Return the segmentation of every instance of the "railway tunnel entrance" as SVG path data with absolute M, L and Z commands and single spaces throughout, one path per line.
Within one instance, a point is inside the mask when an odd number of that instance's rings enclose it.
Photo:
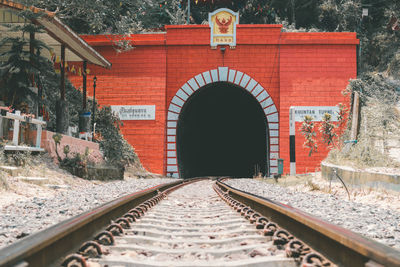
M 183 107 L 179 117 L 177 128 L 177 151 L 179 172 L 181 177 L 186 178 L 204 176 L 252 177 L 256 173 L 261 172 L 264 176 L 268 170 L 267 161 L 268 150 L 267 143 L 267 123 L 264 112 L 259 103 L 251 94 L 241 87 L 225 82 L 217 82 L 202 87 L 192 94 Z

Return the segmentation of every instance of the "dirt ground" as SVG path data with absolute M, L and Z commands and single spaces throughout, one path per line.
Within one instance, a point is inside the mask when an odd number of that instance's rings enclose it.
M 47 154 L 36 157 L 32 157 L 28 165 L 22 168 L 20 176 L 33 177 L 42 177 L 48 179 L 44 182 L 40 184 L 23 181 L 4 172 L 0 171 L 0 208 L 14 202 L 28 199 L 34 197 L 51 197 L 57 192 L 56 188 L 80 188 L 95 184 L 107 183 L 108 182 L 86 180 L 72 175 L 68 172 L 58 167 Z M 321 172 L 317 172 L 306 175 L 288 176 L 284 176 L 278 179 L 264 178 L 255 178 L 267 183 L 272 183 L 301 192 L 311 192 L 314 194 L 332 194 L 339 198 L 348 200 L 349 196 L 344 187 L 338 180 L 334 180 L 330 183 L 321 177 Z M 364 188 L 347 185 L 350 195 L 352 201 L 363 203 L 373 203 L 379 205 L 383 208 L 388 208 L 400 211 L 400 192 L 393 191 L 382 188 Z M 162 176 L 149 173 L 139 165 L 125 169 L 125 180 L 141 178 L 158 178 Z
M 378 205 L 383 208 L 387 208 L 400 211 L 400 192 L 390 190 L 383 188 L 377 188 L 353 186 L 346 183 L 349 193 L 349 194 L 339 180 L 332 180 L 331 184 L 328 180 L 321 177 L 321 172 L 311 173 L 312 174 L 292 176 L 288 175 L 277 179 L 265 179 L 255 178 L 266 183 L 271 183 L 286 187 L 299 192 L 310 192 L 314 194 L 330 194 L 342 199 L 348 200 L 350 196 L 351 201 L 357 202 L 359 203 L 374 204 Z
M 57 188 L 80 188 L 96 184 L 108 183 L 103 181 L 87 180 L 74 176 L 67 171 L 59 168 L 47 154 L 37 156 L 31 156 L 27 165 L 20 168 L 20 172 L 18 176 L 14 177 L 5 172 L 0 171 L 0 208 L 14 202 L 26 200 L 35 197 L 51 197 L 57 193 Z M 124 180 L 143 178 L 159 178 L 162 176 L 149 173 L 140 166 L 136 166 L 128 167 L 125 172 Z M 33 177 L 46 178 L 46 180 L 42 182 L 31 182 L 23 181 L 17 177 L 19 176 L 26 177 Z

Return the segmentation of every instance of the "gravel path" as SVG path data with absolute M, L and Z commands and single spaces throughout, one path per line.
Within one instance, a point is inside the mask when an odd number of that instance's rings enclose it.
M 0 248 L 10 244 L 23 237 L 43 229 L 68 218 L 79 214 L 103 203 L 107 202 L 124 195 L 135 192 L 160 184 L 172 181 L 176 181 L 176 179 L 129 179 L 129 180 L 104 183 L 98 185 L 94 184 L 86 184 L 81 186 L 68 189 L 56 189 L 55 193 L 51 195 L 46 195 L 39 197 L 34 197 L 27 200 L 11 202 L 4 205 L 0 205 Z
M 389 208 L 383 208 L 381 205 L 361 203 L 344 199 L 331 194 L 308 192 L 302 192 L 277 185 L 264 182 L 259 180 L 247 179 L 233 179 L 226 182 L 231 186 L 249 192 L 298 208 L 320 218 L 356 232 L 392 247 L 400 250 L 400 212 Z

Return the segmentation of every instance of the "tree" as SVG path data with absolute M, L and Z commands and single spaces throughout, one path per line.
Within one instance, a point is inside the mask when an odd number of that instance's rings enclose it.
M 304 147 L 309 149 L 309 156 L 311 156 L 313 152 L 316 152 L 318 147 L 317 142 L 314 138 L 315 138 L 316 134 L 314 129 L 315 125 L 313 121 L 313 117 L 308 115 L 307 114 L 304 118 L 304 119 L 300 128 L 301 133 L 304 135 L 305 139 L 303 146 Z
M 76 32 L 89 34 L 108 33 L 121 33 L 119 27 L 123 26 L 118 22 L 125 21 L 122 30 L 125 30 L 134 24 L 135 24 L 136 12 L 142 1 L 130 0 L 87 0 L 83 1 L 77 0 L 70 0 L 66 1 L 62 0 L 21 0 L 22 3 L 28 6 L 33 5 L 56 13 L 59 18 Z
M 50 65 L 50 61 L 41 55 L 41 51 L 45 49 L 49 49 L 46 44 L 39 40 L 29 38 L 43 31 L 42 27 L 32 23 L 32 20 L 37 19 L 44 14 L 36 14 L 28 10 L 17 13 L 19 17 L 25 18 L 25 22 L 21 24 L 9 25 L 9 31 L 13 35 L 3 38 L 0 42 L 0 47 L 5 47 L 5 51 L 0 56 L 6 59 L 0 63 L 0 94 L 6 105 L 14 108 L 23 109 L 21 110 L 28 113 L 27 106 L 32 107 L 37 100 L 37 94 L 32 89 L 35 78 L 39 75 L 47 73 Z
M 322 122 L 320 126 L 319 131 L 321 132 L 322 136 L 323 143 L 327 144 L 328 148 L 332 148 L 334 145 L 334 140 L 337 136 L 336 132 L 335 134 L 335 130 L 337 127 L 336 125 L 332 123 L 331 118 L 332 120 L 332 115 L 328 113 L 325 113 L 322 118 Z

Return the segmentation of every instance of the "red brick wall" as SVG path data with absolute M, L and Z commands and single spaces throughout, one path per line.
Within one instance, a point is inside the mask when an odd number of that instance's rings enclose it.
M 307 34 L 297 33 L 299 39 L 295 40 L 296 34 L 290 33 L 288 37 L 292 39 L 293 44 L 281 45 L 280 70 L 280 118 L 281 122 L 280 135 L 281 144 L 280 149 L 280 156 L 284 159 L 285 165 L 284 172 L 289 173 L 289 108 L 292 106 L 335 106 L 339 103 L 343 103 L 348 106 L 349 99 L 340 93 L 346 88 L 349 78 L 356 78 L 356 48 L 354 44 L 355 38 L 355 34 L 347 33 L 339 34 L 335 33 Z M 319 124 L 316 125 L 315 130 L 317 134 L 316 138 L 319 144 L 318 152 L 313 153 L 311 157 L 308 156 L 308 149 L 304 148 L 303 145 L 305 140 L 299 129 L 302 123 L 298 122 L 296 125 L 296 169 L 298 173 L 303 173 L 307 171 L 313 171 L 319 166 L 321 161 L 325 158 L 328 151 L 325 144 L 323 144 L 319 130 Z M 339 42 L 338 39 L 343 43 L 348 41 L 351 44 L 328 44 L 331 38 L 335 42 Z M 311 38 L 306 37 L 319 37 L 324 40 L 314 39 L 314 45 Z M 302 40 L 306 40 L 306 44 L 302 44 Z
M 159 40 L 163 35 L 158 34 L 152 37 L 153 42 L 146 46 L 142 46 L 144 40 L 139 40 L 140 45 L 136 45 L 134 49 L 128 52 L 118 53 L 111 46 L 108 40 L 104 36 L 94 37 L 90 36 L 85 38 L 106 58 L 113 64 L 111 70 L 107 70 L 89 65 L 88 67 L 91 71 L 88 77 L 88 94 L 93 96 L 93 75 L 97 76 L 96 98 L 98 99 L 100 105 L 156 105 L 156 119 L 151 121 L 125 121 L 122 130 L 124 137 L 135 149 L 144 167 L 148 170 L 155 173 L 163 173 L 164 150 L 165 136 L 165 94 L 166 72 L 166 59 L 165 48 L 163 45 L 163 38 Z M 82 77 L 71 77 L 75 84 L 82 85 Z M 146 35 L 145 39 L 152 36 Z
M 237 33 L 237 46 L 233 49 L 226 47 L 225 54 L 218 49 L 211 49 L 209 44 L 210 36 L 210 29 L 206 24 L 204 26 L 197 26 L 194 30 L 188 27 L 176 26 L 167 26 L 167 44 L 168 48 L 167 57 L 167 103 L 168 105 L 182 85 L 195 76 L 204 72 L 221 67 L 227 67 L 245 73 L 258 82 L 268 93 L 279 110 L 279 47 L 276 45 L 280 35 L 280 26 L 274 25 L 239 25 Z
M 124 136 L 135 148 L 144 166 L 150 171 L 158 173 L 166 173 L 166 108 L 181 86 L 190 79 L 200 73 L 223 66 L 243 72 L 261 84 L 271 96 L 279 112 L 279 141 L 280 157 L 285 160 L 285 173 L 289 173 L 289 106 L 333 106 L 348 101 L 341 94 L 349 79 L 356 77 L 356 48 L 357 40 L 354 33 L 289 33 L 281 32 L 281 25 L 237 25 L 237 45 L 235 49 L 227 48 L 223 56 L 220 49 L 211 49 L 209 44 L 210 38 L 210 31 L 207 25 L 195 25 L 191 26 L 166 26 L 167 33 L 135 35 L 131 36 L 135 49 L 126 53 L 117 54 L 105 36 L 85 36 L 83 37 L 113 64 L 111 71 L 91 66 L 88 87 L 91 93 L 93 73 L 98 76 L 96 95 L 101 105 L 156 105 L 156 121 L 125 121 L 123 129 Z M 308 152 L 303 146 L 304 139 L 299 133 L 300 123 L 296 123 L 297 172 L 313 171 L 328 152 L 321 143 L 319 151 L 310 158 L 306 156 Z M 81 79 L 74 78 L 74 82 L 81 86 Z
M 269 44 L 265 45 L 240 45 L 240 40 L 247 41 L 248 31 L 253 34 L 262 34 L 269 29 L 264 27 L 257 32 L 252 28 L 238 28 L 238 46 L 234 49 L 227 48 L 223 56 L 219 49 L 211 49 L 209 44 L 210 34 L 208 25 L 196 28 L 193 32 L 190 28 L 184 27 L 168 26 L 167 42 L 168 48 L 167 54 L 168 62 L 167 71 L 168 75 L 167 82 L 167 103 L 170 103 L 171 99 L 185 82 L 202 72 L 224 66 L 246 73 L 261 84 L 268 92 L 272 97 L 275 103 L 279 105 L 279 55 L 278 46 Z M 191 45 L 181 45 L 182 37 L 186 40 L 194 40 Z M 277 33 L 274 26 L 274 34 L 268 33 L 270 37 L 279 35 L 279 30 Z

